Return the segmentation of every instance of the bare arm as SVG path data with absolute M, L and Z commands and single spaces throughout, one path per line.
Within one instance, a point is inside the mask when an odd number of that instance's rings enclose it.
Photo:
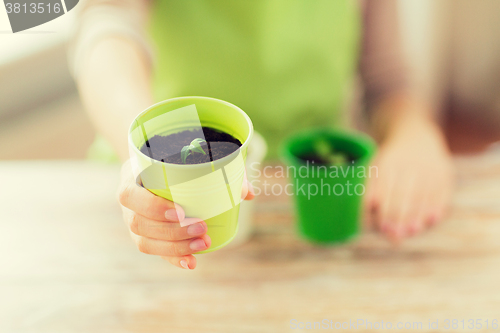
M 412 96 L 412 88 L 410 84 L 409 69 L 404 58 L 401 43 L 401 38 L 399 30 L 397 0 L 382 0 L 374 1 L 364 0 L 364 32 L 360 68 L 365 90 L 365 100 L 369 118 L 371 132 L 378 140 L 382 141 L 401 118 L 405 117 L 410 113 L 428 113 L 421 105 L 416 105 L 416 101 Z
M 150 70 L 138 47 L 126 39 L 116 38 L 110 38 L 96 45 L 82 67 L 83 72 L 78 81 L 79 88 L 83 102 L 98 131 L 108 140 L 115 149 L 119 157 L 124 161 L 128 158 L 127 136 L 128 128 L 137 114 L 152 104 L 150 81 Z
M 371 131 L 380 143 L 380 149 L 374 162 L 378 169 L 378 177 L 369 179 L 365 202 L 366 222 L 376 230 L 385 234 L 388 238 L 397 243 L 404 238 L 420 233 L 433 225 L 442 218 L 447 209 L 453 184 L 453 170 L 447 145 L 431 109 L 415 97 L 410 82 L 409 72 L 404 60 L 399 34 L 397 4 L 397 0 L 368 0 L 365 4 L 365 31 L 361 64 L 361 71 L 365 85 L 365 93 L 370 121 Z
M 79 28 L 73 44 L 73 52 L 72 61 L 77 83 L 84 105 L 96 127 L 98 132 L 106 138 L 114 148 L 122 160 L 128 159 L 127 135 L 128 127 L 137 114 L 152 104 L 152 99 L 150 79 L 151 73 L 151 60 L 143 30 L 147 16 L 149 1 L 120 1 L 88 0 L 83 9 Z

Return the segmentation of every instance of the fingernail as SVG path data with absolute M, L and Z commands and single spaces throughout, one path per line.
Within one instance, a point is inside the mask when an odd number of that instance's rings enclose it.
M 186 260 L 181 260 L 180 263 L 181 266 L 186 269 L 189 269 L 189 267 Z
M 203 250 L 207 248 L 207 246 L 204 241 L 203 239 L 195 239 L 197 240 L 193 240 L 190 244 L 190 248 L 194 251 L 199 251 Z
M 165 217 L 167 220 L 174 221 L 181 221 L 184 219 L 184 215 L 182 210 L 172 209 L 170 209 L 165 212 Z
M 429 226 L 433 226 L 437 224 L 438 223 L 438 219 L 437 215 L 434 214 L 429 217 Z
M 203 223 L 197 223 L 188 226 L 187 231 L 188 235 L 194 236 L 196 235 L 200 235 L 204 233 L 206 229 Z
M 253 186 L 249 181 L 248 183 L 248 188 L 249 192 L 253 195 L 255 195 L 255 192 Z

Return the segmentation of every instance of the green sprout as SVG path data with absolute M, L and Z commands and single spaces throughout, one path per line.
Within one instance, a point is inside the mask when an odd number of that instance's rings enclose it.
M 200 138 L 196 138 L 189 144 L 191 145 L 184 146 L 181 151 L 181 160 L 185 165 L 187 157 L 192 153 L 197 152 L 207 155 L 203 149 L 200 144 L 201 143 L 206 143 L 206 141 Z
M 330 142 L 325 139 L 320 140 L 315 142 L 314 149 L 318 156 L 324 161 L 329 164 L 334 165 L 339 165 L 347 163 L 347 158 L 345 154 L 340 152 L 335 152 L 335 151 Z

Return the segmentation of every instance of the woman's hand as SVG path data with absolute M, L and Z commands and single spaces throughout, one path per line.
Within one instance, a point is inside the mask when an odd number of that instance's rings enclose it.
M 119 189 L 118 198 L 122 208 L 124 219 L 128 227 L 133 240 L 140 251 L 144 253 L 160 256 L 176 266 L 187 269 L 194 269 L 196 265 L 196 258 L 191 254 L 210 248 L 211 240 L 207 234 L 207 226 L 205 222 L 199 219 L 186 217 L 184 211 L 179 205 L 153 194 L 136 183 L 131 169 L 130 160 L 122 166 L 121 184 Z M 254 197 L 253 190 L 245 177 L 243 188 L 244 199 L 249 200 Z M 179 221 L 189 220 L 189 225 L 181 228 Z
M 367 191 L 365 198 L 365 214 L 368 225 L 385 235 L 392 241 L 396 243 L 407 237 L 418 234 L 442 220 L 449 203 L 454 181 L 454 174 L 450 153 L 440 129 L 432 119 L 418 114 L 414 114 L 407 117 L 401 118 L 389 132 L 382 142 L 380 149 L 374 163 L 378 168 L 378 177 L 373 177 L 369 179 Z

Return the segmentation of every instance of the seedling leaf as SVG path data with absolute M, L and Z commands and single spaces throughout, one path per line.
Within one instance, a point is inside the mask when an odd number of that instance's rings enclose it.
M 332 165 L 341 165 L 347 163 L 347 158 L 345 154 L 341 152 L 336 152 L 332 144 L 325 139 L 320 140 L 315 142 L 314 149 L 316 153 L 323 161 L 327 162 Z
M 315 149 L 317 154 L 321 157 L 324 158 L 332 154 L 332 150 L 333 150 L 329 142 L 324 139 L 317 141 L 314 146 Z
M 205 155 L 206 155 L 205 151 L 203 149 L 200 144 L 201 143 L 206 143 L 206 141 L 202 139 L 198 138 L 192 141 L 190 146 L 192 147 L 192 150 L 194 150 Z
M 190 146 L 184 146 L 181 151 L 181 157 L 182 163 L 184 163 L 185 165 L 187 157 L 191 154 L 191 151 Z
M 191 153 L 198 152 L 203 154 L 206 155 L 205 151 L 203 149 L 200 144 L 200 143 L 207 142 L 201 138 L 197 138 L 192 141 L 190 145 L 184 146 L 181 151 L 181 157 L 182 163 L 186 164 L 186 160 L 187 158 Z

